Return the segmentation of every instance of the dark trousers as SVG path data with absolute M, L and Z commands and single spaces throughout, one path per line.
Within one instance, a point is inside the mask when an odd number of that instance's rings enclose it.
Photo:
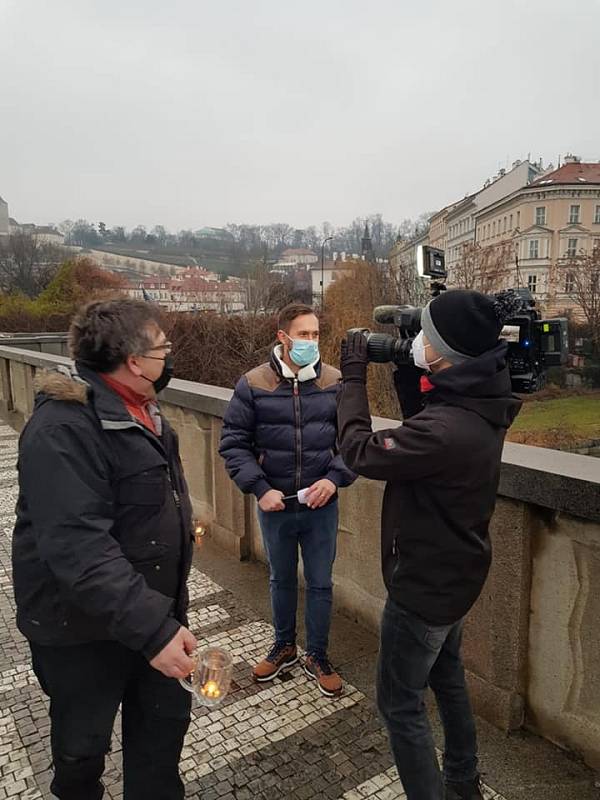
M 378 672 L 378 707 L 387 727 L 396 764 L 408 800 L 444 800 L 444 780 L 461 782 L 474 779 L 477 775 L 477 745 L 475 724 L 466 687 L 460 651 L 463 621 L 444 626 L 430 625 L 404 610 L 388 598 L 383 614 Z M 445 745 L 443 764 L 443 779 L 439 768 L 425 704 L 425 693 L 429 685 L 435 695 L 444 729 Z
M 301 550 L 306 584 L 305 603 L 306 649 L 308 654 L 324 656 L 327 651 L 332 609 L 332 570 L 336 552 L 338 516 L 338 504 L 336 500 L 326 506 L 315 510 L 267 512 L 258 511 L 265 548 L 270 566 L 270 585 L 273 622 L 277 642 L 294 643 L 296 636 L 298 549 Z
M 117 711 L 122 703 L 123 800 L 178 800 L 185 795 L 178 767 L 183 742 L 190 720 L 191 697 L 175 679 L 167 678 L 151 667 L 144 657 L 115 642 L 97 642 L 75 646 L 56 647 L 31 644 L 34 671 L 44 691 L 50 697 L 51 743 L 54 771 L 51 792 L 61 800 L 100 800 L 105 792 L 101 780 Z

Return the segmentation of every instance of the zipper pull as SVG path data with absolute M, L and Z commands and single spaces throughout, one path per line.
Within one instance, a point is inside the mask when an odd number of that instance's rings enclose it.
M 293 392 L 294 396 L 298 396 L 299 392 L 298 384 L 298 380 L 299 379 L 295 378 L 293 384 Z
M 396 554 L 396 539 L 394 538 L 392 545 L 392 555 L 395 556 Z
M 167 467 L 167 473 L 169 484 L 170 485 L 175 504 L 179 509 L 180 505 L 180 499 L 177 491 L 173 483 L 171 471 L 169 467 Z

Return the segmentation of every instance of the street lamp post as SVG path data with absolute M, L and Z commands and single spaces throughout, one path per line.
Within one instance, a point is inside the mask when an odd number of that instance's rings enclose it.
M 323 240 L 321 247 L 321 279 L 320 283 L 321 289 L 321 311 L 325 310 L 324 309 L 324 249 L 326 243 L 334 238 L 332 235 Z

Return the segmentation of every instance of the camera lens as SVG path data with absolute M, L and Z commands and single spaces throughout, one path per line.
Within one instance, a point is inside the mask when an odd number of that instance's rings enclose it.
M 396 339 L 389 334 L 379 333 L 370 333 L 367 337 L 367 352 L 369 361 L 377 363 L 386 363 L 393 360 L 396 346 Z

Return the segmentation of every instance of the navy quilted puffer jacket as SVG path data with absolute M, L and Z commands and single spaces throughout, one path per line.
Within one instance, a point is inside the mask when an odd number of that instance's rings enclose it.
M 350 485 L 356 477 L 343 463 L 337 447 L 336 397 L 340 387 L 338 370 L 319 361 L 314 367 L 303 368 L 296 379 L 284 377 L 281 363 L 273 351 L 270 361 L 246 373 L 238 382 L 225 415 L 219 451 L 229 475 L 244 493 L 253 493 L 259 499 L 272 488 L 290 495 L 322 478 L 327 478 L 340 487 Z

